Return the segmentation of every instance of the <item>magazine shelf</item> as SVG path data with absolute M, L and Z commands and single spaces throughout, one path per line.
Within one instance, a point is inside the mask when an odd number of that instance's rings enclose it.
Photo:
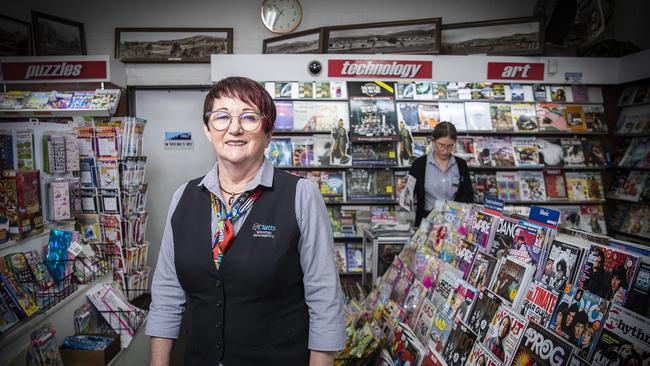
M 647 236 L 641 236 L 628 233 L 615 230 L 611 229 L 608 229 L 611 233 L 621 237 L 622 238 L 630 238 L 632 241 L 637 242 L 645 246 L 650 246 L 649 242 L 650 238 L 650 236 L 646 237 Z
M 574 167 L 567 166 L 563 167 L 537 166 L 503 167 L 475 167 L 471 166 L 467 168 L 471 171 L 473 170 L 478 171 L 506 171 L 529 170 L 535 170 L 539 171 L 550 170 L 563 170 L 572 171 L 576 170 L 587 171 L 599 171 L 607 169 L 601 166 L 591 167 L 587 166 L 581 167 L 578 166 Z
M 0 118 L 54 118 L 87 117 L 109 117 L 113 115 L 114 111 L 107 109 L 63 109 L 59 110 L 27 109 L 23 109 L 19 110 L 0 110 Z
M 526 132 L 504 131 L 458 131 L 458 137 L 484 136 L 488 135 L 492 136 L 496 135 L 497 136 L 560 136 L 564 137 L 585 136 L 606 136 L 608 132 L 573 132 L 551 131 L 534 131 Z M 412 133 L 415 136 L 427 136 L 431 135 L 431 132 L 425 131 L 417 131 Z
M 74 222 L 70 222 L 65 224 L 53 223 L 45 224 L 42 232 L 33 236 L 19 240 L 14 240 L 10 241 L 0 244 L 0 255 L 8 254 L 5 251 L 5 250 L 14 246 L 21 245 L 26 245 L 20 249 L 27 250 L 27 246 L 28 247 L 36 249 L 40 250 L 40 238 L 49 236 L 50 229 L 54 228 L 68 231 L 74 229 Z M 28 244 L 33 241 L 37 242 L 35 246 Z
M 385 201 L 374 199 L 370 199 L 366 200 L 357 200 L 353 201 L 335 202 L 331 202 L 325 201 L 326 205 L 396 205 L 399 203 L 396 201 Z
M 637 200 L 621 198 L 617 197 L 607 196 L 607 200 L 612 200 L 624 202 L 640 204 L 650 205 L 650 201 L 646 200 Z
M 603 200 L 591 200 L 587 201 L 565 200 L 555 200 L 533 201 L 520 201 L 522 200 L 508 201 L 506 199 L 505 204 L 514 205 L 582 205 L 599 204 L 603 204 L 607 201 Z M 480 202 L 474 202 L 478 204 L 483 204 Z
M 639 167 L 621 166 L 616 166 L 613 168 L 623 170 L 635 170 L 646 171 L 650 171 L 650 167 Z

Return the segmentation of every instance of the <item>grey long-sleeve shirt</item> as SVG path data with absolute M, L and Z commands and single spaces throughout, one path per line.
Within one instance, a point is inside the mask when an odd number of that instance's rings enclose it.
M 299 251 L 302 270 L 304 274 L 303 281 L 306 301 L 310 316 L 308 348 L 312 350 L 325 351 L 335 351 L 344 348 L 345 338 L 342 296 L 338 274 L 334 259 L 333 237 L 328 214 L 319 189 L 314 183 L 306 179 L 302 179 L 297 182 L 295 202 L 295 211 L 300 231 Z M 185 294 L 178 281 L 174 261 L 174 248 L 171 219 L 187 183 L 177 189 L 172 198 L 168 212 L 157 264 L 152 283 L 152 300 L 145 333 L 150 336 L 176 339 L 178 336 L 186 299 Z M 251 190 L 259 185 L 271 187 L 273 183 L 274 166 L 266 159 L 252 181 L 246 185 L 245 190 Z M 223 202 L 223 198 L 218 183 L 218 165 L 216 164 L 198 185 L 203 185 Z M 239 231 L 250 210 L 234 223 L 235 234 Z M 215 232 L 219 217 L 213 211 L 211 220 L 212 232 Z

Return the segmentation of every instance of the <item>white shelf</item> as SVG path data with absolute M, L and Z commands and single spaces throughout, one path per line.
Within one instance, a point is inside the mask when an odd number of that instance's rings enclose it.
M 67 222 L 69 223 L 58 224 L 54 223 L 46 224 L 44 226 L 43 232 L 30 237 L 19 240 L 8 241 L 0 245 L 0 256 L 15 252 L 24 252 L 34 250 L 41 253 L 43 244 L 47 243 L 47 238 L 49 237 L 50 229 L 57 229 L 69 231 L 74 229 L 74 222 Z M 9 251 L 10 248 L 14 250 Z
M 52 308 L 25 321 L 16 328 L 11 330 L 0 339 L 0 365 L 11 364 L 19 365 L 24 363 L 24 354 L 30 342 L 30 334 L 44 324 L 51 323 L 56 331 L 56 339 L 60 347 L 66 336 L 75 334 L 73 321 L 74 311 L 87 301 L 85 294 L 91 289 L 102 284 L 112 282 L 113 273 L 110 271 L 98 280 L 89 284 L 80 285 L 76 291 L 54 306 Z
M 0 118 L 22 117 L 26 118 L 31 117 L 48 117 L 52 118 L 69 117 L 81 116 L 102 117 L 109 117 L 113 115 L 115 111 L 108 109 L 36 109 L 23 109 L 19 110 L 0 110 Z

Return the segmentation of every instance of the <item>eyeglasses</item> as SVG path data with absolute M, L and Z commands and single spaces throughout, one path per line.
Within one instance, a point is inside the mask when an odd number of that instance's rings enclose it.
M 440 150 L 453 150 L 455 144 L 445 145 L 446 144 L 435 143 L 436 147 Z
M 255 131 L 259 127 L 260 123 L 263 118 L 260 114 L 253 112 L 246 112 L 236 116 L 231 115 L 227 112 L 216 110 L 218 111 L 211 111 L 206 113 L 206 117 L 210 124 L 215 130 L 222 131 L 228 129 L 233 117 L 237 118 L 241 127 L 244 131 L 251 132 Z

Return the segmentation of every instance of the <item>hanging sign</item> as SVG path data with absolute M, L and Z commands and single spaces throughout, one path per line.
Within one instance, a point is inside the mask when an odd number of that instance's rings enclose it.
M 73 60 L 57 61 L 53 60 L 25 61 L 5 61 L 3 60 L 1 64 L 2 76 L 3 82 L 32 82 L 36 81 L 59 82 L 73 81 L 77 82 L 88 81 L 108 81 L 109 67 L 108 60 Z
M 488 62 L 487 75 L 488 79 L 524 80 L 544 80 L 544 63 L 531 63 L 509 62 Z
M 330 59 L 328 62 L 328 77 L 363 78 L 402 78 L 411 79 L 432 78 L 432 61 L 403 60 L 366 60 L 346 59 L 336 60 Z

